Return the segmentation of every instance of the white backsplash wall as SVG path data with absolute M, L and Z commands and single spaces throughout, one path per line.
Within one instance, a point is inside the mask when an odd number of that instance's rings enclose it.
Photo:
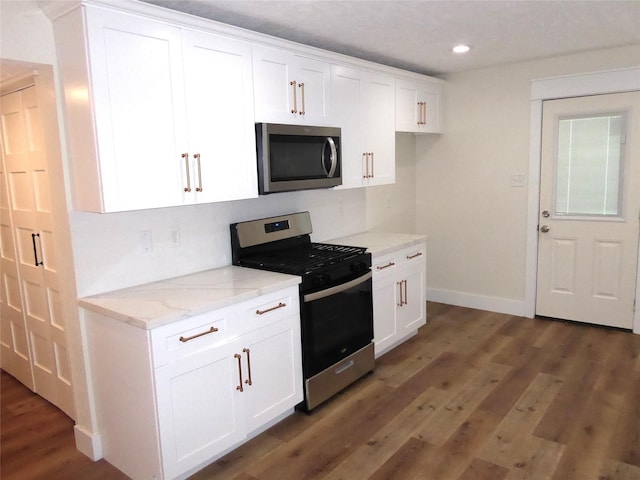
M 414 234 L 416 230 L 416 135 L 400 133 L 396 135 L 396 161 L 395 184 L 385 185 L 366 188 L 367 206 L 367 229 L 372 231 Z M 428 135 L 436 140 L 440 135 Z
M 366 230 L 366 192 L 363 188 L 346 190 L 317 190 L 272 194 L 249 200 L 108 214 L 71 212 L 70 217 L 78 293 L 80 297 L 227 265 L 231 263 L 229 223 L 301 211 L 310 211 L 313 228 L 312 240 L 321 241 Z M 144 231 L 151 234 L 151 250 L 146 252 L 141 236 Z M 171 243 L 171 230 L 179 231 L 179 245 L 175 246 Z

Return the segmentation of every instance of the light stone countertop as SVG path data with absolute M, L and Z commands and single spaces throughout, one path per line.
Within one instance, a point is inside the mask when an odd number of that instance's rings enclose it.
M 285 288 L 297 285 L 301 282 L 301 278 L 297 276 L 234 266 L 220 268 L 104 293 L 78 299 L 79 305 L 84 308 L 144 329 L 150 329 L 176 321 L 234 304 Z
M 363 232 L 358 234 L 332 239 L 328 243 L 340 244 L 349 246 L 366 247 L 368 252 L 375 256 L 381 256 L 400 249 L 428 241 L 428 236 L 422 235 L 379 232 Z

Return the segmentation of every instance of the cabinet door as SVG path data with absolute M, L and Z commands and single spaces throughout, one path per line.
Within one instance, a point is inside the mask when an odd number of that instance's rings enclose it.
M 86 14 L 91 86 L 91 104 L 94 114 L 97 147 L 94 158 L 74 157 L 73 162 L 93 162 L 99 171 L 103 211 L 131 210 L 182 204 L 182 164 L 180 154 L 186 144 L 184 125 L 184 98 L 180 30 L 162 23 L 118 12 L 84 6 Z M 99 193 L 86 191 L 91 185 L 84 186 L 82 178 L 74 178 L 79 199 Z M 93 133 L 82 134 L 89 126 L 76 125 L 83 130 L 73 132 L 77 141 L 88 142 Z M 70 96 L 78 93 L 67 89 Z M 68 97 L 67 102 L 79 101 Z
M 369 162 L 369 186 L 395 183 L 395 140 L 394 117 L 394 82 L 392 78 L 380 75 L 370 75 L 364 85 L 362 100 L 362 121 L 363 129 L 362 134 L 365 151 L 370 153 Z
M 389 347 L 395 342 L 398 329 L 396 319 L 396 306 L 398 302 L 397 296 L 399 291 L 395 277 L 390 275 L 386 275 L 382 278 L 377 278 L 374 273 L 373 286 L 374 337 L 374 344 L 376 357 L 386 352 Z
M 352 69 L 338 66 L 332 66 L 332 111 L 336 126 L 341 127 L 342 163 L 342 184 L 339 188 L 352 188 L 366 185 L 364 161 L 365 159 L 361 136 L 362 124 L 361 100 L 363 84 L 362 73 Z
M 183 30 L 184 63 L 187 106 L 187 122 L 189 139 L 190 189 L 186 194 L 189 201 L 200 203 L 232 200 L 257 197 L 258 193 L 257 187 L 252 70 L 250 44 L 196 31 Z
M 392 78 L 339 66 L 332 66 L 332 107 L 333 117 L 342 130 L 342 141 L 343 183 L 340 188 L 348 188 L 393 183 L 395 179 L 395 141 L 394 118 L 394 84 Z
M 423 109 L 423 122 L 424 120 L 423 128 L 426 133 L 441 133 L 442 131 L 440 107 L 440 101 L 441 97 L 440 93 L 436 93 L 428 91 L 423 91 L 421 97 L 424 104 Z
M 402 296 L 403 302 L 402 306 L 398 306 L 398 328 L 400 335 L 407 334 L 416 330 L 426 323 L 425 307 L 425 275 L 423 269 L 411 269 L 406 271 L 403 277 L 404 284 Z
M 399 307 L 398 316 L 399 330 L 401 335 L 410 333 L 426 323 L 426 244 L 422 243 L 405 249 L 398 255 L 400 267 L 402 269 L 401 280 L 405 282 L 402 287 L 402 306 Z
M 331 76 L 330 71 L 330 64 L 305 57 L 295 56 L 293 58 L 296 65 L 296 75 L 298 86 L 298 97 L 299 123 L 314 125 L 327 125 L 330 121 L 329 117 Z
M 240 385 L 240 358 L 233 355 L 238 353 L 237 343 L 232 343 L 216 347 L 171 363 L 156 369 L 156 391 L 162 456 L 165 478 L 173 478 L 195 467 L 236 444 L 244 438 L 246 429 L 243 418 L 243 394 L 237 389 Z
M 403 80 L 396 80 L 396 130 L 400 132 L 427 133 L 441 133 L 440 108 L 441 89 L 439 84 L 402 81 Z
M 254 46 L 253 51 L 254 84 L 255 104 L 255 118 L 257 122 L 286 123 L 317 125 L 327 125 L 328 119 L 328 99 L 330 83 L 330 65 L 326 63 L 274 49 Z
M 418 102 L 420 101 L 418 97 L 418 89 L 416 85 L 406 82 L 396 81 L 396 130 L 400 132 L 419 132 L 421 125 L 420 115 Z
M 264 425 L 295 406 L 303 400 L 302 385 L 300 326 L 299 316 L 296 315 L 246 336 L 241 340 L 243 360 L 250 375 L 245 381 L 245 398 L 247 429 L 250 432 Z

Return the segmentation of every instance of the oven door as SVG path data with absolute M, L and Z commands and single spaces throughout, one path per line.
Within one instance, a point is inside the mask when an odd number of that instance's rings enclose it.
M 302 324 L 303 369 L 305 378 L 309 378 L 354 353 L 372 342 L 373 336 L 372 275 L 370 270 L 363 275 L 339 285 L 316 292 L 303 295 L 301 318 Z

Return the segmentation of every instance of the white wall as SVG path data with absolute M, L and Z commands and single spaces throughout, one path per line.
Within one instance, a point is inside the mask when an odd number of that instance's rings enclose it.
M 311 238 L 316 242 L 366 230 L 366 201 L 364 188 L 344 191 L 324 190 L 273 194 L 250 200 L 109 214 L 99 214 L 72 212 L 71 221 L 79 297 L 231 264 L 229 223 L 299 211 L 310 211 L 314 231 Z M 142 251 L 138 235 L 143 231 L 151 231 L 153 250 L 147 254 Z M 169 230 L 178 227 L 180 234 L 180 246 L 172 247 L 169 242 Z
M 415 158 L 416 136 L 412 134 L 400 134 L 396 135 L 396 164 L 395 183 L 391 185 L 384 185 L 367 188 L 366 192 L 367 208 L 366 212 L 367 220 L 367 229 L 374 231 L 405 233 L 415 233 L 416 227 L 416 163 Z
M 49 21 L 37 5 L 35 0 L 1 0 L 0 5 L 0 58 L 47 64 L 53 64 L 55 56 L 55 46 L 52 40 L 52 29 Z
M 416 141 L 417 169 L 417 232 L 429 235 L 428 298 L 439 301 L 514 313 L 522 311 L 525 292 L 525 273 L 527 202 L 528 187 L 510 187 L 511 174 L 527 174 L 529 161 L 530 81 L 537 78 L 625 67 L 637 64 L 640 57 L 640 46 L 632 46 L 522 63 L 450 75 L 446 77 L 444 110 L 445 132 L 440 138 L 418 137 Z

